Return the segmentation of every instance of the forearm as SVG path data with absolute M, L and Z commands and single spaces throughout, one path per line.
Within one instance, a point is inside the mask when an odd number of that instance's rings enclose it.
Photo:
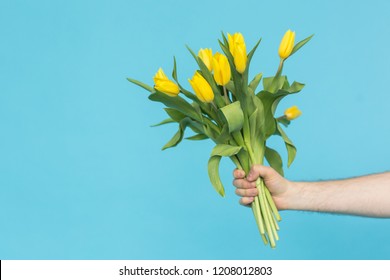
M 324 212 L 339 213 L 355 215 L 379 217 L 390 217 L 390 172 L 377 174 L 342 180 L 315 182 L 292 182 L 293 191 L 286 208 L 293 210 L 300 210 Z

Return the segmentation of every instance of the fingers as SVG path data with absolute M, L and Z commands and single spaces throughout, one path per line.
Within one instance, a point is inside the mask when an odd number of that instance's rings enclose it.
M 237 188 L 235 191 L 235 192 L 238 196 L 245 197 L 254 197 L 258 195 L 258 191 L 257 188 L 246 188 L 248 189 L 241 188 Z
M 247 206 L 253 202 L 258 193 L 256 186 L 256 181 L 260 176 L 268 188 L 272 195 L 279 195 L 285 192 L 288 186 L 288 181 L 281 176 L 277 171 L 270 167 L 261 165 L 253 165 L 248 173 L 248 174 L 245 178 L 245 173 L 243 170 L 235 169 L 233 173 L 234 178 L 233 185 L 237 188 L 235 192 L 239 197 L 241 195 L 240 204 Z
M 241 196 L 239 203 L 244 206 L 249 206 L 254 200 L 254 198 L 258 193 L 255 182 L 249 182 L 245 177 L 245 172 L 242 170 L 237 169 L 233 171 L 233 175 L 235 178 L 233 182 L 233 185 L 237 188 L 235 192 L 238 196 Z
M 233 185 L 238 188 L 247 189 L 256 188 L 256 184 L 254 180 L 254 182 L 249 182 L 248 180 L 244 179 L 234 179 L 233 181 Z
M 240 204 L 244 206 L 249 206 L 249 204 L 250 204 L 254 201 L 254 197 L 242 197 L 239 201 Z
M 260 165 L 253 165 L 249 173 L 248 172 L 247 180 L 250 182 L 256 181 L 257 179 L 257 178 L 261 177 L 265 179 L 275 175 L 275 171 L 271 168 L 266 166 Z
M 235 169 L 233 172 L 233 174 L 234 178 L 238 179 L 242 179 L 245 178 L 245 173 L 244 171 L 239 169 Z

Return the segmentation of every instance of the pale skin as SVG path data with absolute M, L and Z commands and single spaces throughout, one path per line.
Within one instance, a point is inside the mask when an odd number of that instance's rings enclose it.
M 259 165 L 253 165 L 247 176 L 243 170 L 234 170 L 234 178 L 233 185 L 237 188 L 235 193 L 241 197 L 240 204 L 249 206 L 253 202 L 254 198 L 258 193 L 256 187 L 256 178 L 262 177 L 272 196 L 276 205 L 279 210 L 298 210 L 333 213 L 374 217 L 383 218 L 390 218 L 390 172 L 368 175 L 359 177 L 340 180 L 336 180 L 312 182 L 296 182 L 290 181 L 279 175 L 275 170 L 270 167 Z

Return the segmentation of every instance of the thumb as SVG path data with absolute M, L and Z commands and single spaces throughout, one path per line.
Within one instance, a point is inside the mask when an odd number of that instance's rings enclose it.
M 253 165 L 251 168 L 251 169 L 248 174 L 247 179 L 249 181 L 255 181 L 260 177 L 261 177 L 265 180 L 271 176 L 272 176 L 274 171 L 272 168 L 262 165 Z

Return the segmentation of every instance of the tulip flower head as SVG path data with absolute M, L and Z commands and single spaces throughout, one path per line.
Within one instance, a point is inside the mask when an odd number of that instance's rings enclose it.
M 231 77 L 231 71 L 230 66 L 228 60 L 226 56 L 217 52 L 214 56 L 213 59 L 214 78 L 217 84 L 223 86 L 224 86 L 230 81 Z
M 293 106 L 285 110 L 284 114 L 287 120 L 292 120 L 298 118 L 302 113 L 297 106 Z
M 168 78 L 160 67 L 158 71 L 153 78 L 155 85 L 155 89 L 172 97 L 174 97 L 178 95 L 180 91 L 180 90 L 177 84 L 170 80 Z
M 281 41 L 279 48 L 279 55 L 281 59 L 285 59 L 290 56 L 291 53 L 293 49 L 294 45 L 295 36 L 295 32 L 293 32 L 290 30 L 288 30 L 285 34 Z
M 195 73 L 192 79 L 189 79 L 189 83 L 190 83 L 198 99 L 203 102 L 207 103 L 211 103 L 214 99 L 214 94 L 211 87 L 207 81 L 205 79 L 199 72 L 195 72 Z
M 198 53 L 198 57 L 200 58 L 210 71 L 212 71 L 213 67 L 212 60 L 213 59 L 212 50 L 210 49 L 200 49 Z
M 228 33 L 228 36 L 229 50 L 232 55 L 234 59 L 234 64 L 236 68 L 236 69 L 239 73 L 243 73 L 244 72 L 246 68 L 247 60 L 246 47 L 243 35 L 240 33 L 236 33 L 232 35 Z

